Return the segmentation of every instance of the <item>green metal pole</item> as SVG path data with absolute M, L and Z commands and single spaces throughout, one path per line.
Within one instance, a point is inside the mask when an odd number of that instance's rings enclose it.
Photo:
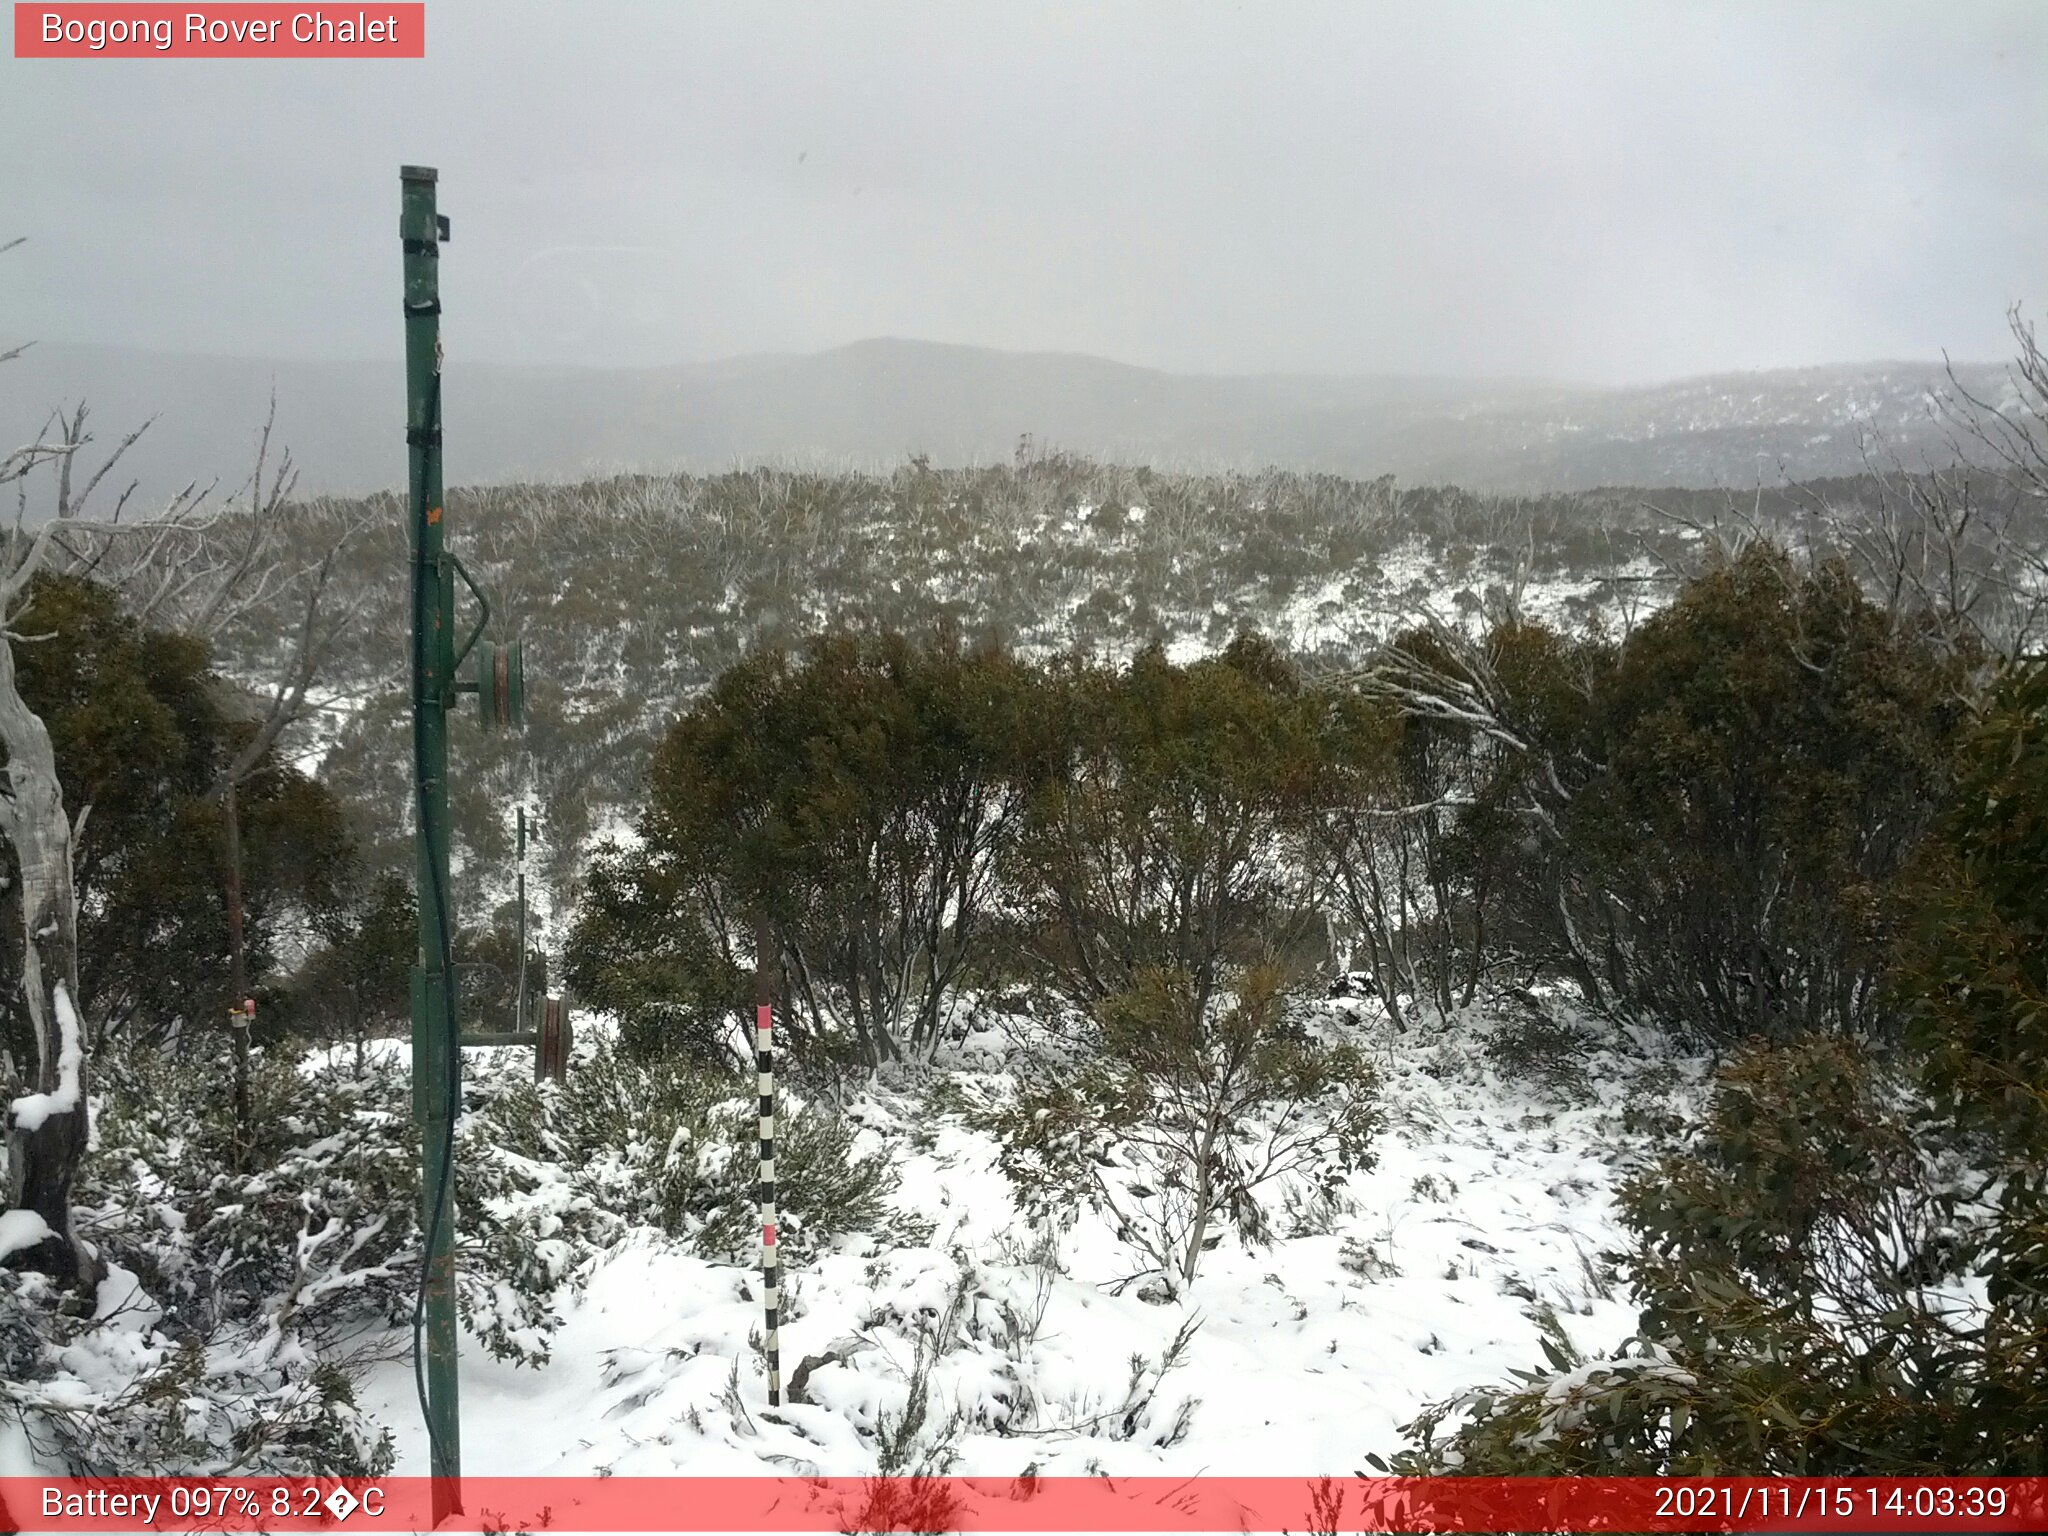
M 435 1524 L 461 1509 L 457 1337 L 453 1257 L 454 1220 L 452 1130 L 459 1097 L 460 1054 L 450 956 L 447 716 L 454 699 L 452 571 L 444 556 L 438 258 L 445 227 L 436 212 L 436 170 L 409 166 L 401 169 L 410 487 L 409 505 L 414 584 L 412 692 L 415 760 L 419 963 L 413 975 L 413 1106 L 423 1143 L 422 1217 L 427 1234 L 424 1316 L 426 1417 L 431 1446 L 432 1507 Z

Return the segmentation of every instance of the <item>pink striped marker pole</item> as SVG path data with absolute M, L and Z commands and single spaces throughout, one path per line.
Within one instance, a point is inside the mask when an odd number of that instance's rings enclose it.
M 770 925 L 764 916 L 756 921 L 756 1016 L 755 1047 L 759 1101 L 759 1170 L 757 1192 L 762 1230 L 761 1260 L 765 1313 L 765 1349 L 770 1406 L 780 1405 L 779 1333 L 780 1272 L 777 1237 L 775 1154 L 775 1113 L 772 1024 L 773 1002 L 773 939 Z

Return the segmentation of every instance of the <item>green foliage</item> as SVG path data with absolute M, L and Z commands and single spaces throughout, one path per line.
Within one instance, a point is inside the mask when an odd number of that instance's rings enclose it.
M 1987 1276 L 1990 1312 L 1984 1326 L 1985 1345 L 2009 1358 L 2010 1370 L 1984 1404 L 2003 1421 L 2034 1425 L 2029 1472 L 2047 1466 L 2048 1378 L 2048 665 L 2037 660 L 2016 666 L 1993 693 L 1983 720 L 1966 745 L 1944 834 L 1924 864 L 1918 921 L 1902 948 L 1897 985 L 1910 1010 L 1909 1040 L 1923 1055 L 1928 1134 L 1952 1135 L 1989 1181 L 1994 1213 L 1974 1235 L 1968 1255 Z
M 390 1467 L 389 1438 L 354 1406 L 349 1352 L 366 1329 L 409 1322 L 419 1270 L 419 1152 L 405 1068 L 377 1054 L 360 1071 L 258 1052 L 251 1084 L 257 1145 L 239 1161 L 225 1050 L 117 1057 L 103 1073 L 97 1142 L 79 1180 L 80 1221 L 112 1265 L 136 1275 L 142 1290 L 130 1322 L 81 1317 L 35 1276 L 9 1276 L 0 1295 L 0 1344 L 10 1364 L 0 1408 L 30 1411 L 73 1465 L 98 1472 L 374 1474 Z M 757 1234 L 755 1100 L 734 1080 L 670 1061 L 634 1062 L 600 1047 L 563 1083 L 534 1084 L 524 1050 L 471 1059 L 457 1149 L 457 1300 L 464 1327 L 496 1358 L 536 1366 L 547 1360 L 563 1288 L 581 1284 L 590 1258 L 639 1222 L 662 1227 L 706 1254 L 751 1256 Z M 846 1122 L 785 1100 L 777 1154 L 785 1254 L 801 1258 L 842 1232 L 880 1222 L 890 1181 L 885 1161 L 857 1153 Z
M 988 1121 L 1002 1144 L 1001 1165 L 1027 1207 L 1042 1216 L 1085 1203 L 1107 1212 L 1121 1236 L 1177 1287 L 1193 1284 L 1202 1254 L 1219 1239 L 1226 1224 L 1247 1244 L 1271 1242 L 1267 1200 L 1281 1184 L 1294 1187 L 1297 1205 L 1334 1205 L 1345 1174 L 1372 1165 L 1370 1143 L 1380 1126 L 1374 1072 L 1354 1050 L 1317 1041 L 1289 1016 L 1281 972 L 1271 964 L 1233 975 L 1227 995 L 1205 995 L 1186 972 L 1141 971 L 1133 988 L 1103 1001 L 1101 1052 L 1081 1071 L 1025 1092 Z
M 749 1084 L 674 1057 L 638 1058 L 603 1045 L 589 1057 L 579 1058 L 566 1083 L 538 1089 L 533 1150 L 571 1170 L 573 1182 L 590 1200 L 623 1220 L 658 1226 L 709 1256 L 725 1259 L 750 1255 L 758 1238 L 758 1104 Z M 778 1242 L 787 1258 L 805 1256 L 840 1234 L 872 1227 L 882 1221 L 893 1179 L 887 1160 L 855 1150 L 853 1130 L 843 1119 L 784 1094 L 777 1099 Z
M 174 1320 L 138 1327 L 82 1318 L 35 1275 L 0 1274 L 0 1333 L 21 1341 L 0 1384 L 0 1416 L 17 1417 L 39 1460 L 89 1476 L 378 1476 L 394 1463 L 390 1435 L 357 1406 L 349 1373 L 329 1363 L 313 1363 L 290 1353 L 269 1361 L 228 1349 L 215 1351 L 204 1334 L 184 1331 Z
M 1053 676 L 1059 707 L 1053 751 L 1061 770 L 1038 780 L 1018 842 L 1009 881 L 1028 928 L 1026 946 L 1039 972 L 1075 1005 L 1089 1010 L 1135 987 L 1146 972 L 1171 969 L 1188 979 L 1203 1013 L 1225 974 L 1287 950 L 1309 926 L 1313 872 L 1303 841 L 1307 816 L 1324 769 L 1316 731 L 1322 703 L 1304 690 L 1290 662 L 1268 642 L 1247 633 L 1217 657 L 1176 667 L 1154 646 L 1121 671 L 1073 663 Z
M 1316 842 L 1332 873 L 1329 902 L 1348 923 L 1363 963 L 1391 1017 L 1404 1026 L 1411 1001 L 1445 1012 L 1471 1003 L 1490 975 L 1541 953 L 1551 916 L 1542 897 L 1547 878 L 1541 832 L 1554 824 L 1561 761 L 1570 775 L 1584 735 L 1589 686 L 1608 664 L 1607 649 L 1594 639 L 1573 640 L 1510 615 L 1475 640 L 1441 628 L 1396 635 L 1351 687 L 1334 692 L 1323 738 L 1330 783 L 1315 823 Z
M 2036 662 L 2014 669 L 1963 746 L 1949 808 L 1907 882 L 1919 916 L 1900 943 L 1889 986 L 1910 1020 L 1903 1051 L 1890 1060 L 1842 1037 L 1749 1047 L 1724 1064 L 1706 1120 L 1685 1143 L 1625 1186 L 1621 1200 L 1633 1243 L 1623 1262 L 1642 1310 L 1639 1338 L 1614 1361 L 1581 1361 L 1557 1339 L 1546 1346 L 1550 1368 L 1427 1410 L 1396 1470 L 1475 1473 L 2039 1475 L 2048 1463 L 2048 1210 L 2042 1172 L 2048 1141 L 2048 985 L 2042 941 L 2048 889 L 2048 670 Z M 1441 1433 L 1455 1411 L 1468 1422 Z
M 410 1025 L 410 974 L 418 952 L 416 905 L 408 882 L 386 873 L 329 923 L 329 942 L 294 973 L 286 1001 L 287 1015 L 294 1030 L 304 1037 L 324 1042 L 355 1042 L 359 1068 L 365 1042 L 404 1031 Z
M 854 1046 L 869 1065 L 932 1049 L 947 1023 L 991 901 L 998 855 L 1016 817 L 1034 730 L 1028 674 L 1001 651 L 968 651 L 944 637 L 920 647 L 897 635 L 834 634 L 812 642 L 798 659 L 767 651 L 733 668 L 670 730 L 657 755 L 638 849 L 603 863 L 593 878 L 589 913 L 571 941 L 571 977 L 582 997 L 621 1013 L 634 1040 L 644 1042 L 673 1020 L 702 1055 L 712 1012 L 733 1002 L 743 958 L 751 959 L 753 917 L 765 914 L 785 982 L 781 996 L 800 1052 L 805 1039 L 835 1038 Z
M 171 1055 L 137 1051 L 103 1061 L 95 1144 L 77 1183 L 81 1226 L 113 1267 L 134 1276 L 140 1289 L 114 1317 L 84 1317 L 33 1276 L 10 1276 L 0 1311 L 0 1340 L 12 1353 L 0 1405 L 30 1414 L 56 1456 L 95 1474 L 173 1473 L 378 1474 L 391 1466 L 390 1438 L 354 1404 L 352 1351 L 365 1329 L 408 1322 L 419 1272 L 419 1159 L 406 1071 L 380 1059 L 358 1072 L 259 1052 L 250 1083 L 256 1144 L 245 1162 L 231 1111 L 231 1068 L 224 1048 Z M 617 1234 L 619 1222 L 574 1188 L 564 1173 L 513 1151 L 510 1134 L 533 1091 L 524 1062 L 475 1069 L 457 1155 L 457 1200 L 464 1213 L 456 1291 L 464 1325 L 497 1358 L 541 1364 L 559 1320 L 553 1301 L 597 1243 Z M 11 1316 L 26 1325 L 26 1340 L 9 1333 Z
M 289 1052 L 260 1058 L 251 1078 L 253 1149 L 237 1163 L 224 1054 L 199 1052 L 176 1058 L 141 1053 L 104 1069 L 107 1099 L 96 1122 L 99 1144 L 85 1171 L 85 1203 L 102 1207 L 94 1232 L 192 1327 L 292 1335 L 324 1349 L 365 1317 L 409 1321 L 417 1274 L 420 1165 L 406 1068 L 376 1057 L 359 1073 L 341 1064 L 302 1065 Z M 465 1088 L 471 1113 L 458 1136 L 456 1196 L 465 1213 L 457 1295 L 472 1332 L 497 1356 L 529 1363 L 546 1360 L 554 1292 L 610 1220 L 587 1203 L 574 1207 L 559 1174 L 508 1151 L 507 1125 L 531 1071 L 521 1052 L 502 1063 L 476 1065 Z
M 80 1005 L 106 1039 L 132 1033 L 158 1041 L 183 1024 L 211 1026 L 229 999 L 221 775 L 247 735 L 246 702 L 213 672 L 207 646 L 191 636 L 146 629 L 124 614 L 113 592 L 79 578 L 41 575 L 33 582 L 15 658 L 23 698 L 49 728 L 67 810 L 82 825 L 74 860 L 80 907 Z M 353 868 L 352 848 L 340 805 L 327 789 L 271 756 L 239 789 L 248 980 L 267 999 L 288 954 L 341 905 Z M 20 1001 L 0 996 L 6 1042 L 22 1057 Z M 0 968 L 19 968 L 19 919 L 0 925 Z
M 732 1060 L 731 1017 L 749 997 L 749 976 L 729 947 L 735 936 L 713 903 L 716 890 L 688 877 L 694 862 L 639 850 L 629 852 L 612 847 L 598 851 L 587 868 L 578 916 L 565 945 L 565 978 L 579 1000 L 617 1016 L 624 1051 L 642 1057 L 677 1055 L 714 1069 Z
M 1723 1068 L 1706 1120 L 1688 1142 L 1627 1183 L 1621 1205 L 1633 1240 L 1623 1266 L 1642 1309 L 1637 1337 L 1612 1359 L 1584 1360 L 1557 1334 L 1544 1344 L 1549 1366 L 1430 1408 L 1409 1428 L 1417 1443 L 1395 1466 L 1491 1475 L 1935 1474 L 1941 1472 L 2017 1470 L 2025 1455 L 2015 1421 L 1986 1418 L 1985 1396 L 2009 1378 L 2011 1363 L 1970 1320 L 1959 1274 L 1963 1189 L 1956 1168 L 1922 1150 L 1900 1085 L 1858 1045 L 1818 1038 L 1742 1051 Z M 1461 1411 L 1470 1418 L 1440 1439 L 1444 1422 Z
M 618 476 L 581 483 L 450 488 L 448 511 L 470 565 L 546 664 L 529 678 L 529 726 L 516 736 L 487 736 L 466 725 L 460 751 L 477 793 L 455 804 L 457 841 L 482 847 L 493 833 L 492 809 L 528 789 L 552 807 L 549 878 L 566 887 L 585 836 L 605 809 L 636 805 L 653 750 L 677 714 L 733 664 L 804 633 L 851 625 L 920 634 L 953 622 L 1042 655 L 1072 649 L 1126 656 L 1163 633 L 1225 645 L 1234 633 L 1289 608 L 1324 619 L 1393 597 L 1381 578 L 1394 550 L 1437 547 L 1447 563 L 1500 544 L 1504 527 L 1542 570 L 1578 578 L 1606 573 L 1620 551 L 1683 552 L 1673 530 L 1628 491 L 1513 499 L 1325 474 L 1188 475 L 1044 455 L 1026 464 L 830 475 L 761 468 L 711 475 Z M 369 525 L 342 553 L 335 588 L 366 607 L 337 653 L 335 683 L 375 694 L 349 716 L 324 771 L 359 812 L 359 838 L 378 866 L 401 856 L 408 742 L 404 703 L 384 686 L 404 671 L 404 518 L 387 497 L 305 516 L 293 558 L 317 559 L 342 518 Z M 252 625 L 223 641 L 240 671 L 256 672 L 275 635 Z M 1714 514 L 1718 493 L 1660 493 L 1664 509 L 1704 521 Z M 1766 508 L 1780 516 L 1797 506 L 1792 496 L 1765 491 Z
M 465 928 L 456 935 L 456 965 L 461 987 L 461 1016 L 464 1027 L 493 1031 L 511 1031 L 519 1021 L 521 970 L 520 939 L 517 902 L 508 902 L 488 928 Z M 524 969 L 526 1025 L 533 1028 L 539 1015 L 539 1000 L 546 996 L 548 985 L 547 955 L 534 943 L 529 929 Z
M 1226 967 L 1248 965 L 1297 941 L 1309 924 L 1314 867 L 1303 829 L 1323 771 L 1317 729 L 1322 706 L 1271 644 L 1244 635 L 1220 657 L 1179 668 L 1151 650 L 1123 670 L 1071 662 L 1034 672 L 1004 654 L 836 633 L 813 643 L 797 661 L 769 652 L 734 669 L 674 727 L 658 755 L 639 847 L 597 860 L 568 950 L 568 975 L 579 996 L 620 1016 L 627 1045 L 722 1060 L 729 1015 L 746 1000 L 753 911 L 767 912 L 799 1062 L 870 1065 L 935 1046 L 966 985 L 1024 966 L 1084 1009 L 1130 987 L 1145 968 L 1183 969 L 1206 999 Z
M 1482 1050 L 1489 1065 L 1505 1079 L 1533 1085 L 1553 1095 L 1567 1095 L 1583 1085 L 1590 1039 L 1584 1026 L 1537 1005 L 1524 1003 L 1495 1025 L 1486 1036 Z
M 1980 1148 L 2016 1170 L 2048 1160 L 2048 954 L 2048 666 L 2036 661 L 2016 669 L 1991 696 L 1983 721 L 1966 746 L 1944 837 L 1927 858 L 1920 880 L 1925 896 L 1917 924 L 1905 944 L 1900 987 L 1915 1009 L 1913 1040 L 1929 1053 L 1929 1087 Z
M 1810 1029 L 1867 1030 L 1891 1025 L 1879 984 L 1886 943 L 1882 893 L 1911 857 L 1941 802 L 1969 691 L 1968 658 L 1868 601 L 1839 563 L 1801 572 L 1785 554 L 1760 544 L 1688 585 L 1671 606 L 1631 633 L 1597 691 L 1584 756 L 1599 766 L 1577 786 L 1564 820 L 1556 944 L 1590 995 L 1700 1040 L 1728 1044 L 1753 1034 L 1782 1039 Z
M 1783 1040 L 1809 1030 L 1892 1031 L 1899 1022 L 1880 982 L 1897 915 L 1887 891 L 1923 841 L 1943 795 L 1978 659 L 1933 620 L 1917 621 L 1866 597 L 1840 561 L 1805 564 L 1761 542 L 1688 582 L 1670 604 L 1613 644 L 1593 633 L 1574 640 L 1506 614 L 1477 639 L 1444 626 L 1396 637 L 1335 701 L 1328 733 L 1334 792 L 1317 826 L 1338 901 L 1397 1020 L 1408 996 L 1449 1010 L 1501 971 L 1568 976 L 1597 1008 L 1657 1023 L 1687 1042 L 1727 1047 L 1755 1034 Z

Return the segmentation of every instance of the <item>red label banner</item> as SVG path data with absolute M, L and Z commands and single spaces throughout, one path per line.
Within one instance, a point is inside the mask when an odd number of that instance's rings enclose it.
M 14 4 L 14 51 L 17 58 L 300 58 L 308 57 L 423 58 L 425 54 L 425 3 L 360 3 L 355 4 L 304 4 L 240 3 L 221 4 L 19 3 Z
M 916 1531 L 1063 1532 L 1929 1532 L 2015 1532 L 2048 1530 L 2048 1478 L 1837 1479 L 1098 1477 L 762 1477 L 467 1478 L 439 1486 L 424 1478 L 344 1479 L 0 1479 L 0 1529 L 46 1531 L 464 1531 L 769 1532 Z

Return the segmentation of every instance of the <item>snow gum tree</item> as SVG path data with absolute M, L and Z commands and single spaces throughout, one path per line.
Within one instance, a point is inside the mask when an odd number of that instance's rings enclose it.
M 261 567 L 273 547 L 265 535 L 242 541 L 241 555 L 210 536 L 214 519 L 200 511 L 211 489 L 188 485 L 148 516 L 123 520 L 132 482 L 105 518 L 87 514 L 95 492 L 148 427 L 135 428 L 90 470 L 80 456 L 93 441 L 85 405 L 51 415 L 33 442 L 0 455 L 0 486 L 20 486 L 16 522 L 0 543 L 0 835 L 12 857 L 20 924 L 20 1008 L 26 1019 L 30 1061 L 0 1061 L 0 1083 L 28 1087 L 6 1105 L 6 1229 L 0 1257 L 88 1287 L 96 1279 L 97 1263 L 72 1229 L 69 1207 L 77 1166 L 89 1140 L 89 1092 L 97 1030 L 80 988 L 80 893 L 75 859 L 92 803 L 68 805 L 57 747 L 45 718 L 25 695 L 19 647 L 49 640 L 35 631 L 30 609 L 46 574 L 80 575 L 119 589 L 131 616 L 255 603 L 270 594 L 275 578 Z M 30 527 L 27 480 L 47 482 L 46 516 Z M 254 773 L 261 765 L 275 734 L 254 745 L 239 770 Z M 296 707 L 304 695 L 304 678 L 279 693 Z M 0 354 L 0 363 L 13 361 L 24 347 Z
M 1370 959 L 1392 986 L 1449 1005 L 1507 964 L 1569 978 L 1597 1009 L 1652 1022 L 1691 1042 L 1726 1048 L 1754 1034 L 1785 1040 L 1809 1031 L 1888 1032 L 1899 1022 L 1882 989 L 1883 947 L 1893 924 L 1883 893 L 1927 835 L 1967 713 L 1975 655 L 1937 622 L 1898 615 L 1867 596 L 1841 560 L 1806 561 L 1762 539 L 1717 560 L 1618 643 L 1570 639 L 1509 617 L 1475 638 L 1444 630 L 1402 638 L 1387 648 L 1339 705 L 1359 722 L 1332 735 L 1345 789 L 1322 825 L 1340 906 L 1373 944 Z
M 48 731 L 21 699 L 13 662 L 12 637 L 0 631 L 0 745 L 6 752 L 6 794 L 0 797 L 0 826 L 15 854 L 23 937 L 22 997 L 35 1044 L 32 1091 L 14 1099 L 7 1109 L 7 1187 L 10 1258 L 64 1278 L 89 1283 L 94 1277 L 94 1262 L 71 1228 L 71 1183 L 88 1138 L 89 1043 L 77 1012 L 77 903 L 71 868 L 72 827 L 65 812 Z M 0 589 L 1 616 L 14 592 Z
M 1957 1138 L 1970 1165 L 1985 1171 L 1991 1215 L 1968 1235 L 1962 1257 L 1987 1276 L 1990 1311 L 1983 1324 L 1982 1346 L 2000 1365 L 1979 1399 L 1985 1412 L 2011 1436 L 2013 1469 L 2038 1473 L 2048 1466 L 2048 1227 L 2048 665 L 2037 659 L 2012 667 L 1963 752 L 1949 814 L 1925 864 L 1923 896 L 1896 978 L 1908 1011 L 1907 1040 L 1922 1060 L 1922 1085 L 1931 1106 L 1926 1133 Z
M 1331 692 L 1324 742 L 1330 775 L 1314 824 L 1316 844 L 1329 869 L 1329 906 L 1348 928 L 1354 965 L 1367 971 L 1391 1017 L 1403 1027 L 1412 1003 L 1445 1012 L 1473 1001 L 1484 981 L 1529 956 L 1530 895 L 1544 884 L 1531 863 L 1581 767 L 1573 760 L 1590 691 L 1604 661 L 1601 648 L 1504 615 L 1479 638 L 1428 626 L 1397 635 L 1359 678 Z
M 1883 983 L 1905 1022 L 1897 1047 L 1883 1051 L 1838 1035 L 1752 1042 L 1725 1061 L 1703 1120 L 1622 1188 L 1621 1209 L 1631 1238 L 1621 1263 L 1641 1310 L 1638 1336 L 1609 1359 L 1587 1359 L 1554 1334 L 1543 1366 L 1424 1411 L 1393 1471 L 1474 1475 L 2040 1475 L 2048 1461 L 2048 941 L 2048 666 L 2033 660 L 2010 668 L 1956 754 L 1953 785 L 1923 848 L 1893 890 L 1909 914 Z
M 224 995 L 265 994 L 293 925 L 332 907 L 350 875 L 351 848 L 340 808 L 320 785 L 265 752 L 242 777 L 240 858 L 233 906 L 223 900 L 219 832 L 226 809 L 213 791 L 217 770 L 243 747 L 246 733 L 222 706 L 228 695 L 198 638 L 148 627 L 123 612 L 114 591 L 79 577 L 40 571 L 24 584 L 12 609 L 11 634 L 0 701 L 0 757 L 8 777 L 0 802 L 0 867 L 18 875 L 1 890 L 0 971 L 24 983 L 0 996 L 0 1049 L 39 1067 L 12 1116 L 27 1149 L 10 1167 L 20 1207 L 47 1222 L 66 1182 L 51 1171 L 76 1158 L 65 1128 L 99 1056 L 115 1045 L 156 1048 L 213 1028 Z M 245 1140 L 251 1134 L 246 1093 L 237 1095 Z M 236 917 L 245 965 L 234 966 Z
M 707 1055 L 704 1034 L 739 997 L 757 915 L 766 918 L 778 955 L 794 1037 L 868 1068 L 930 1051 L 941 1037 L 996 904 L 999 861 L 1021 813 L 1035 732 L 1034 679 L 1004 651 L 841 631 L 814 640 L 797 657 L 766 651 L 732 668 L 672 728 L 655 756 L 638 851 L 598 863 L 568 954 L 570 980 L 580 995 L 624 1014 L 630 1038 L 666 1049 L 690 1044 Z
M 215 1033 L 223 996 L 257 996 L 265 1029 L 283 1016 L 269 1002 L 283 960 L 303 933 L 337 920 L 342 891 L 356 876 L 343 810 L 324 787 L 267 751 L 241 779 L 239 888 L 244 964 L 235 974 L 232 905 L 226 898 L 221 828 L 228 812 L 216 790 L 222 768 L 246 749 L 249 725 L 238 713 L 244 699 L 213 671 L 208 645 L 198 637 L 141 623 L 122 610 L 117 592 L 78 576 L 44 573 L 34 581 L 22 624 L 37 637 L 16 652 L 16 687 L 50 734 L 64 800 L 74 822 L 73 883 L 80 910 L 78 1009 L 92 1024 L 102 1058 L 109 1048 L 161 1047 Z M 32 1049 L 18 996 L 0 996 L 0 1040 L 24 1057 Z M 0 970 L 13 974 L 21 940 L 10 921 L 0 932 Z
M 1024 920 L 1026 960 L 1037 975 L 1076 1007 L 1093 1011 L 1110 998 L 1133 991 L 1147 972 L 1172 971 L 1193 989 L 1194 1010 L 1203 1017 L 1227 976 L 1294 949 L 1313 927 L 1319 863 L 1306 844 L 1309 809 L 1326 769 L 1316 729 L 1323 703 L 1304 689 L 1288 659 L 1264 639 L 1243 634 L 1221 655 L 1178 667 L 1157 646 L 1140 653 L 1125 670 L 1073 664 L 1053 677 L 1055 771 L 1036 782 L 1007 877 Z
M 21 997 L 33 1042 L 34 1059 L 24 1072 L 31 1090 L 7 1105 L 6 1236 L 0 1255 L 60 1278 L 90 1285 L 97 1267 L 71 1227 L 72 1180 L 87 1143 L 91 1043 L 78 1012 L 78 902 L 73 876 L 74 827 L 66 812 L 49 730 L 22 698 L 15 661 L 16 629 L 32 581 L 49 554 L 55 520 L 31 537 L 17 529 L 0 564 L 0 750 L 5 756 L 5 780 L 0 785 L 0 829 L 15 857 L 22 939 Z M 50 455 L 33 447 L 17 451 L 0 471 L 0 481 L 18 477 Z
M 35 579 L 58 550 L 57 536 L 112 462 L 72 497 L 74 458 L 85 443 L 82 406 L 54 437 L 49 422 L 33 442 L 0 455 L 0 487 L 18 483 L 47 468 L 57 481 L 57 513 L 30 533 L 21 517 L 0 547 L 0 750 L 6 759 L 0 783 L 0 833 L 14 854 L 23 945 L 21 995 L 33 1043 L 33 1061 L 18 1068 L 0 1059 L 0 1085 L 25 1078 L 31 1090 L 14 1098 L 5 1108 L 5 1231 L 0 1233 L 0 1261 L 21 1264 L 88 1287 L 97 1279 L 97 1264 L 71 1227 L 71 1187 L 88 1139 L 91 1041 L 78 1009 L 78 903 L 71 862 L 76 829 L 66 811 L 50 733 L 21 695 L 14 648 L 24 637 L 16 628 Z M 15 360 L 23 347 L 0 354 L 0 364 Z M 175 523 L 183 501 L 168 510 Z
M 1714 1044 L 1819 1031 L 1862 1032 L 1894 1026 L 1882 989 L 1883 889 L 1912 856 L 1941 802 L 1959 729 L 1966 720 L 1967 661 L 1931 632 L 1898 626 L 1835 561 L 1802 570 L 1787 554 L 1761 543 L 1699 578 L 1628 638 L 1593 700 L 1587 755 L 1600 766 L 1581 780 L 1562 816 L 1558 944 L 1565 967 L 1591 995 Z

